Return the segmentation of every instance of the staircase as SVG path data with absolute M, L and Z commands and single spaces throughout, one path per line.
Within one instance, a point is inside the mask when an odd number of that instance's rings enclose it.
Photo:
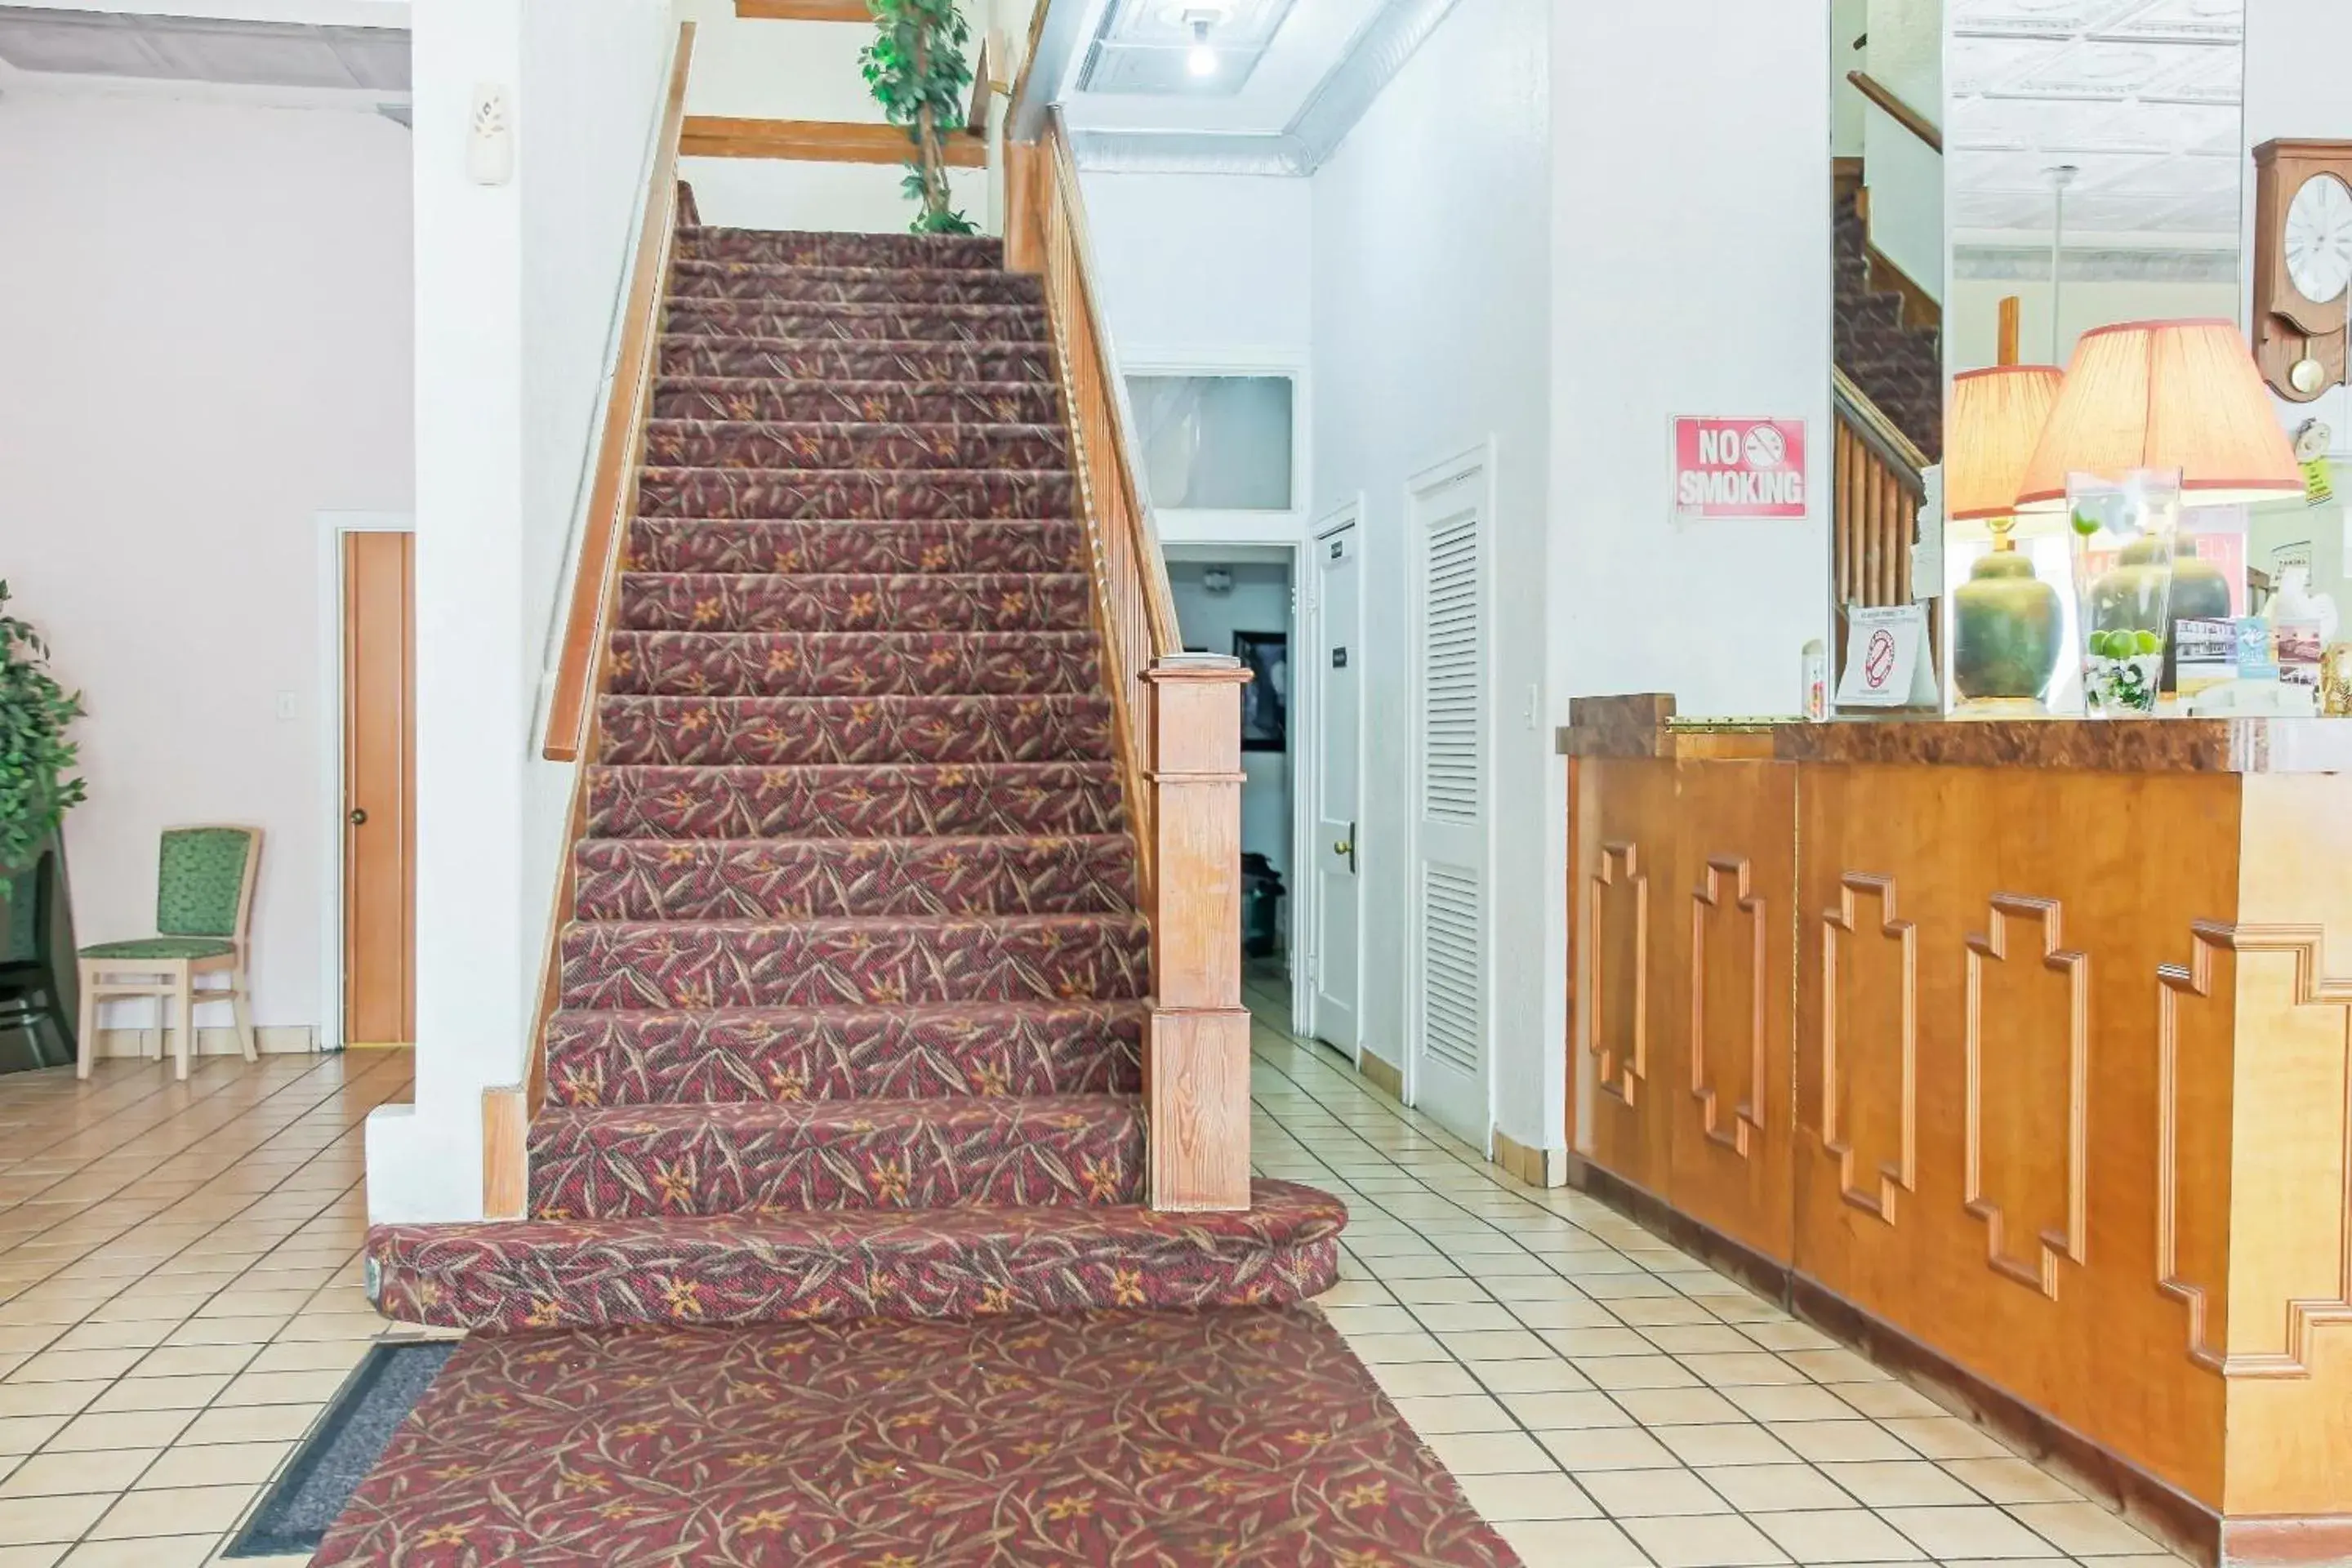
M 1942 434 L 1943 373 L 1939 328 L 1921 318 L 1933 305 L 1878 284 L 1877 271 L 1892 271 L 1874 258 L 1859 189 L 1842 182 L 1834 212 L 1834 363 L 1931 463 L 1939 460 Z
M 600 689 L 543 1055 L 543 1095 L 528 1124 L 526 1217 L 463 1225 L 378 1226 L 368 1241 L 371 1294 L 390 1317 L 476 1331 L 1295 1301 L 1332 1283 L 1344 1208 L 1310 1188 L 1260 1181 L 1244 1211 L 1181 1214 L 1147 1208 L 1149 1123 L 1142 1095 L 1154 959 L 1076 485 L 1053 328 L 1037 278 L 1005 272 L 994 240 L 738 231 L 684 224 L 677 232 L 635 507 Z

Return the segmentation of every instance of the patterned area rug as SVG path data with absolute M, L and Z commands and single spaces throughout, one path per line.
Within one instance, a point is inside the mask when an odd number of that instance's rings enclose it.
M 468 1339 L 434 1385 L 325 1543 L 314 1563 L 447 1568 L 493 1563 L 827 1568 L 1496 1568 L 1517 1563 L 1318 1314 L 1294 1307 L 948 1322 L 879 1320 L 726 1330 L 660 1327 Z

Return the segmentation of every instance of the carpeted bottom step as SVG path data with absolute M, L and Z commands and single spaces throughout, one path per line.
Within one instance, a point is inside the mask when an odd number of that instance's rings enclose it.
M 745 1212 L 774 1214 L 970 1205 L 1130 1205 L 1143 1197 L 1144 1123 L 1140 1098 L 1125 1094 L 926 1099 L 543 1108 L 529 1132 L 531 1213 L 544 1219 L 604 1219 Z
M 1345 1206 L 1329 1195 L 1289 1183 L 1257 1182 L 1250 1211 L 1228 1214 L 1180 1214 L 1124 1207 L 969 1208 L 761 1216 L 736 1215 L 572 1223 L 540 1221 L 378 1226 L 368 1234 L 368 1291 L 378 1310 L 398 1321 L 488 1332 L 640 1323 L 736 1323 L 874 1317 L 929 1320 L 1015 1312 L 1067 1312 L 1113 1305 L 1175 1309 L 1300 1301 L 1334 1284 Z
M 676 1013 L 566 1011 L 551 1018 L 546 1044 L 551 1102 L 557 1105 L 698 1103 L 974 1096 L 1139 1093 L 1145 1004 L 1131 1002 L 969 1004 L 892 1008 L 743 1009 Z

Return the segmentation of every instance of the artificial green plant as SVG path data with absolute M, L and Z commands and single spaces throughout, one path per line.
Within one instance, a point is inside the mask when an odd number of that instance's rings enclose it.
M 964 52 L 970 30 L 952 0 L 869 0 L 878 36 L 860 55 L 865 79 L 889 121 L 905 129 L 915 148 L 902 188 L 920 207 L 909 228 L 916 234 L 970 234 L 976 231 L 969 219 L 952 208 L 946 176 L 945 137 L 959 124 L 972 70 Z
M 47 647 L 30 624 L 5 614 L 9 587 L 0 580 L 0 896 L 10 890 L 11 875 L 32 868 L 58 829 L 66 810 L 84 799 L 84 781 L 67 776 L 77 758 L 77 747 L 66 739 L 66 729 L 83 713 L 79 695 L 68 695 L 47 669 Z

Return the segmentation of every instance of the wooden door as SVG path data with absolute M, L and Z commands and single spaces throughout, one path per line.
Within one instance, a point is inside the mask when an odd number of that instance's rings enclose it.
M 1356 840 L 1360 818 L 1361 647 L 1359 531 L 1351 516 L 1343 528 L 1317 539 L 1308 607 L 1315 629 L 1309 640 L 1307 678 L 1316 682 L 1320 745 L 1316 774 L 1316 836 L 1308 863 L 1316 881 L 1316 928 L 1310 939 L 1310 976 L 1313 988 L 1313 1026 L 1316 1036 L 1355 1057 L 1360 1047 L 1360 848 Z
M 408 532 L 355 531 L 343 536 L 342 737 L 343 1040 L 351 1047 L 413 1043 L 415 896 L 414 535 Z
M 1412 494 L 1407 519 L 1419 552 L 1413 678 L 1416 769 L 1417 852 L 1412 872 L 1411 1102 L 1483 1152 L 1491 1132 L 1490 748 L 1488 706 L 1488 552 L 1484 465 L 1460 468 Z

